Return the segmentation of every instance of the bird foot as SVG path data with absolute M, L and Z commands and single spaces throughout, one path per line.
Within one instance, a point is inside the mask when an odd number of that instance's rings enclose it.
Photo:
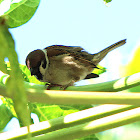
M 65 86 L 57 84 L 53 84 L 49 83 L 51 84 L 46 84 L 47 86 L 47 90 L 49 90 L 53 87 L 60 87 L 60 90 L 64 90 L 69 86 Z

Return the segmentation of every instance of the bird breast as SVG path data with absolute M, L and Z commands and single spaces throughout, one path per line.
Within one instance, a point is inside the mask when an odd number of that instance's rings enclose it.
M 49 58 L 49 64 L 48 68 L 45 73 L 43 80 L 43 81 L 52 83 L 54 84 L 65 85 L 69 84 L 74 81 L 75 82 L 76 82 L 83 79 L 88 75 L 86 74 L 92 73 L 90 72 L 94 69 L 86 67 L 77 60 L 74 59 L 74 57 L 67 54 L 63 54 L 63 55 L 54 56 Z

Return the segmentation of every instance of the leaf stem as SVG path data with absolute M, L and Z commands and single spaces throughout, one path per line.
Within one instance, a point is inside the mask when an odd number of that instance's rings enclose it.
M 30 130 L 32 134 L 32 136 L 34 136 L 46 133 L 57 130 L 61 129 L 75 126 L 83 124 L 95 120 L 111 115 L 124 111 L 131 109 L 133 109 L 137 107 L 138 106 L 124 105 L 102 105 L 95 107 L 84 110 L 74 113 L 68 115 L 64 117 L 64 116 L 58 118 L 52 119 L 48 121 L 41 122 L 37 124 L 30 125 Z M 7 132 L 0 134 L 0 138 L 3 139 L 13 139 L 13 140 L 26 138 L 27 134 L 27 127 L 23 127 L 21 128 L 16 130 L 16 132 L 14 131 Z
M 140 107 L 130 110 L 126 111 L 116 114 L 102 118 L 89 122 L 79 125 L 63 129 L 58 130 L 53 132 L 48 133 L 44 135 L 32 138 L 32 140 L 45 140 L 43 139 L 52 140 L 71 140 L 82 137 L 90 135 L 95 133 L 102 132 L 102 131 L 114 128 L 131 123 L 135 122 L 140 120 Z

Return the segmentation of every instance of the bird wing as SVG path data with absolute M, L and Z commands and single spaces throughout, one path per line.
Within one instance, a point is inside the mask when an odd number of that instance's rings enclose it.
M 51 57 L 59 55 L 67 54 L 74 57 L 76 61 L 77 60 L 80 61 L 82 64 L 89 65 L 93 66 L 94 68 L 96 67 L 92 60 L 93 56 L 94 55 L 87 53 L 89 52 L 83 51 L 85 50 L 81 47 L 77 46 L 71 46 L 57 45 L 53 45 L 45 48 L 47 51 L 48 58 L 49 57 Z
M 56 56 L 59 55 L 72 53 L 81 51 L 82 49 L 83 51 L 83 48 L 76 46 L 71 46 L 57 45 L 51 45 L 53 46 L 49 46 L 45 48 L 47 51 L 48 57 Z

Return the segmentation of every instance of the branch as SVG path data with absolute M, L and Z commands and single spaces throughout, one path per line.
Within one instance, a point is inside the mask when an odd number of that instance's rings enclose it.
M 104 103 L 113 104 L 130 104 L 139 105 L 140 93 L 135 94 L 133 93 L 111 93 L 111 91 L 119 91 L 130 88 L 136 86 L 140 84 L 140 73 L 138 73 L 121 79 L 103 83 L 91 85 L 75 87 L 68 87 L 67 90 L 73 90 L 77 89 L 77 91 L 68 91 L 48 90 L 44 90 L 45 86 L 40 85 L 32 84 L 25 82 L 26 92 L 28 99 L 28 101 L 33 102 L 43 103 L 50 104 L 106 104 Z M 140 114 L 139 107 L 135 106 L 122 105 L 122 107 L 113 109 L 111 111 L 102 109 L 103 111 L 99 113 L 95 112 L 99 110 L 99 107 L 94 108 L 98 110 L 94 111 L 89 110 L 93 113 L 91 116 L 87 116 L 83 118 L 79 118 L 75 120 L 70 120 L 79 116 L 84 116 L 84 114 L 89 114 L 84 112 L 80 115 L 81 112 L 77 112 L 78 116 L 75 112 L 74 117 L 70 116 L 74 114 L 67 115 L 65 118 L 61 117 L 57 119 L 49 120 L 49 123 L 45 122 L 43 123 L 52 124 L 44 128 L 33 131 L 33 135 L 51 132 L 41 137 L 35 138 L 33 139 L 62 139 L 70 136 L 71 134 L 75 139 L 80 137 L 89 135 L 98 132 L 104 131 L 104 130 L 120 126 L 126 124 L 134 122 L 139 120 Z M 6 94 L 6 88 L 4 84 L 6 84 L 8 80 L 8 76 L 4 74 L 1 78 L 0 93 L 3 96 L 13 98 L 13 95 Z M 20 137 L 25 136 L 27 131 L 23 131 Z M 89 91 L 95 91 L 107 91 L 109 92 L 86 92 Z M 36 125 L 31 125 L 31 129 L 35 127 L 36 129 Z M 137 111 L 136 113 L 134 112 L 131 116 L 132 111 Z M 85 92 L 79 90 L 85 90 L 89 89 Z M 116 115 L 118 118 L 114 120 L 114 118 Z M 128 115 L 121 116 L 126 113 Z M 41 126 L 43 122 L 38 124 Z M 124 111 L 126 112 L 119 113 L 119 112 Z M 58 132 L 54 130 L 59 129 Z M 105 117 L 110 114 L 111 116 Z M 66 118 L 69 118 L 67 122 Z M 111 121 L 105 121 L 106 119 Z M 61 129 L 65 127 L 67 129 Z M 59 89 L 55 87 L 54 89 Z M 132 110 L 125 111 L 129 109 Z M 111 114 L 118 113 L 114 115 Z M 24 127 L 19 130 L 24 129 Z M 102 125 L 99 123 L 102 122 Z M 3 135 L 6 133 L 2 133 Z
M 89 123 L 94 120 L 118 113 L 131 109 L 137 108 L 137 106 L 125 105 L 101 105 L 96 107 L 84 110 L 74 113 L 68 115 L 64 117 L 64 116 L 58 118 L 52 119 L 48 121 L 41 122 L 36 124 L 30 125 L 30 129 L 32 136 L 35 136 L 43 134 L 54 131 L 60 129 L 71 127 L 83 124 L 88 122 Z M 1 135 L 0 133 L 0 139 L 11 139 L 15 140 L 18 139 L 22 139 L 26 138 L 27 134 L 27 127 L 23 127 L 12 131 L 2 133 Z
M 31 140 L 38 140 L 42 139 L 53 140 L 59 140 L 57 139 L 64 140 L 70 140 L 86 136 L 100 132 L 105 130 L 114 128 L 131 123 L 135 122 L 140 120 L 140 107 L 138 108 L 137 108 L 123 112 L 109 116 L 96 120 L 79 125 L 73 127 L 65 128 L 67 129 L 62 129 L 52 132 L 46 134 L 41 136 L 31 138 L 33 139 Z
M 126 93 L 128 92 L 122 93 L 111 93 L 110 91 L 118 91 L 126 89 L 140 85 L 140 73 L 138 73 L 127 77 L 121 78 L 121 79 L 103 83 L 96 84 L 84 86 L 74 87 L 68 87 L 67 90 L 78 90 L 76 91 L 68 91 L 48 90 L 44 90 L 45 88 L 45 86 L 41 85 L 32 84 L 25 82 L 26 91 L 27 95 L 28 101 L 33 102 L 43 103 L 50 104 L 131 104 L 136 105 L 140 104 L 139 99 L 140 101 L 140 93 L 135 94 L 133 93 Z M 0 93 L 0 95 L 7 97 L 13 98 L 13 95 L 10 95 L 6 94 L 6 89 L 5 87 L 1 85 L 0 88 L 0 90 L 2 90 L 4 91 Z M 107 91 L 109 92 L 82 92 L 87 89 L 87 91 Z
M 66 90 L 73 91 L 96 91 L 111 92 L 116 92 L 124 90 L 140 85 L 140 73 L 138 73 L 125 77 L 115 80 L 102 83 L 94 84 L 87 85 L 83 86 L 71 86 L 66 89 Z M 41 85 L 31 84 L 26 82 L 26 86 L 29 88 L 44 89 L 45 89 L 47 88 L 43 85 Z M 53 90 L 59 90 L 59 87 L 52 87 L 54 88 L 50 88 Z
M 90 135 L 99 132 L 109 129 L 117 127 L 134 122 L 139 121 L 140 113 L 140 107 L 124 105 L 118 105 L 110 106 L 102 105 L 97 107 L 96 107 L 70 114 L 64 117 L 61 117 L 47 121 L 42 122 L 38 124 L 35 124 L 30 126 L 30 130 L 33 136 L 34 136 L 46 133 L 46 134 L 41 136 L 32 138 L 34 140 L 46 139 L 49 140 L 55 140 L 59 139 L 63 140 L 67 139 L 68 140 L 74 139 Z M 15 131 L 15 130 L 7 132 L 1 133 L 0 135 L 0 139 L 7 139 L 16 140 L 26 138 L 27 134 L 27 127 L 23 127 Z M 46 132 L 51 132 L 49 133 Z

